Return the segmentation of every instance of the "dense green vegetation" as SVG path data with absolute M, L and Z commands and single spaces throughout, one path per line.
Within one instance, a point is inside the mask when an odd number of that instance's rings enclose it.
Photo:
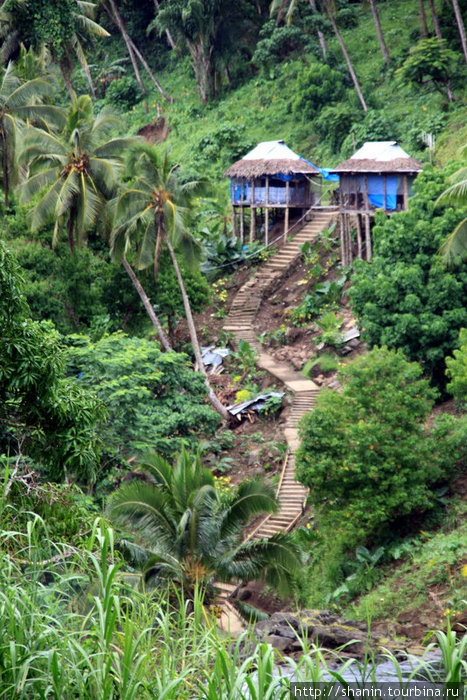
M 332 607 L 363 617 L 392 618 L 427 601 L 426 587 L 438 586 L 448 618 L 465 614 L 467 569 L 465 522 L 467 315 L 465 159 L 467 47 L 465 41 L 466 3 L 446 0 L 342 0 L 209 2 L 205 0 L 107 0 L 93 4 L 70 0 L 0 0 L 0 459 L 4 471 L 0 492 L 0 698 L 239 698 L 284 697 L 290 692 L 278 685 L 276 660 L 270 645 L 231 644 L 215 629 L 217 584 L 259 579 L 287 596 L 288 605 Z M 225 168 L 260 141 L 280 139 L 315 163 L 330 168 L 368 140 L 395 140 L 426 165 L 415 185 L 409 211 L 375 217 L 372 260 L 340 269 L 335 227 L 303 250 L 307 291 L 280 322 L 273 316 L 260 341 L 286 345 L 290 330 L 327 346 L 325 354 L 310 357 L 302 372 L 337 373 L 340 390 L 323 389 L 313 412 L 303 418 L 297 475 L 310 490 L 311 518 L 294 534 L 244 542 L 242 535 L 255 516 L 278 511 L 273 486 L 250 476 L 249 459 L 235 485 L 212 474 L 228 472 L 236 455 L 221 382 L 206 373 L 199 343 L 228 343 L 212 321 L 226 316 L 227 289 L 240 262 L 256 265 L 269 255 L 258 242 L 246 248 L 233 237 Z M 255 350 L 243 340 L 224 364 L 239 401 L 261 392 Z M 450 631 L 438 634 L 446 680 L 466 679 L 465 643 Z M 366 347 L 354 360 L 342 359 L 341 309 L 345 303 L 358 321 Z M 288 662 L 298 679 L 320 679 L 329 661 L 321 650 L 305 645 L 301 660 Z M 277 401 L 257 428 L 269 444 Z

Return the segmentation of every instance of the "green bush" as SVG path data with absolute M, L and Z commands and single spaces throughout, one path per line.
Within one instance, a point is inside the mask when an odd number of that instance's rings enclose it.
M 459 342 L 460 348 L 453 351 L 454 357 L 447 357 L 446 362 L 447 368 L 446 372 L 447 376 L 451 381 L 447 384 L 447 389 L 454 397 L 458 401 L 466 402 L 467 396 L 467 328 L 461 328 L 459 335 Z
M 107 448 L 125 457 L 144 452 L 150 449 L 169 456 L 179 451 L 183 445 L 194 447 L 200 435 L 212 435 L 218 424 L 218 416 L 205 401 L 207 392 L 202 375 L 191 370 L 186 355 L 173 352 L 161 352 L 157 343 L 117 333 L 92 342 L 88 336 L 68 336 L 68 373 L 75 378 L 76 385 L 85 388 L 91 387 L 108 408 L 109 419 L 102 431 L 102 438 Z
M 432 374 L 435 382 L 441 385 L 445 382 L 444 359 L 457 346 L 459 329 L 467 325 L 467 268 L 463 266 L 455 270 L 447 269 L 437 253 L 443 241 L 465 215 L 463 211 L 448 207 L 435 208 L 434 201 L 446 187 L 447 170 L 435 171 L 429 166 L 418 176 L 409 211 L 393 214 L 390 218 L 379 212 L 373 232 L 374 256 L 371 264 L 356 260 L 352 287 L 349 291 L 353 311 L 359 322 L 363 338 L 370 346 L 381 345 L 401 349 L 408 358 L 422 363 L 426 371 Z
M 141 91 L 135 79 L 128 77 L 122 77 L 111 81 L 106 91 L 106 95 L 105 100 L 118 107 L 124 111 L 128 110 L 138 102 L 139 102 L 142 96 Z
M 344 96 L 345 90 L 341 73 L 331 68 L 326 64 L 322 64 L 314 61 L 297 75 L 295 97 L 292 104 L 293 113 L 305 121 L 312 120 L 318 115 L 322 108 L 334 102 L 338 101 Z
M 370 352 L 341 367 L 337 374 L 342 386 L 341 392 L 323 389 L 317 400 L 315 409 L 303 419 L 301 427 L 302 442 L 297 455 L 297 471 L 300 481 L 311 489 L 310 498 L 318 513 L 318 522 L 332 534 L 338 522 L 348 547 L 371 542 L 381 536 L 388 524 L 413 512 L 421 513 L 433 507 L 435 498 L 429 486 L 453 472 L 458 457 L 456 439 L 450 440 L 450 435 L 458 423 L 454 420 L 431 432 L 423 425 L 433 405 L 436 392 L 423 377 L 420 365 L 406 360 L 401 351 L 375 348 Z

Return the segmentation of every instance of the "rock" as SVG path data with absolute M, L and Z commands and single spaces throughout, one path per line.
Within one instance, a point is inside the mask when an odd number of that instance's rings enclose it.
M 358 656 L 363 656 L 368 641 L 365 623 L 348 621 L 328 611 L 312 610 L 306 610 L 299 613 L 275 613 L 266 620 L 257 623 L 254 632 L 257 639 L 271 643 L 276 648 L 283 652 L 295 652 L 301 649 L 303 640 L 312 641 L 325 648 L 332 649 L 346 645 L 346 651 Z
M 335 390 L 339 390 L 341 387 L 341 385 L 339 381 L 337 380 L 332 380 L 328 385 L 329 388 Z
M 360 337 L 360 330 L 356 327 L 352 327 L 344 333 L 344 337 L 343 339 L 345 343 L 348 343 L 353 340 Z
M 358 339 L 356 338 L 351 340 L 346 344 L 353 349 L 355 349 L 361 346 L 362 342 Z
M 340 349 L 340 354 L 341 356 L 345 356 L 351 353 L 352 352 L 352 348 L 348 345 L 346 345 Z
M 289 650 L 290 646 L 290 640 L 278 635 L 270 635 L 264 640 L 276 649 L 281 652 L 285 652 Z

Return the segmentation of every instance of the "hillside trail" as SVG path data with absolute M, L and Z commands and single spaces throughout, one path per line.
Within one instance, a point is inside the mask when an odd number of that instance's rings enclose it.
M 299 445 L 298 422 L 302 416 L 313 408 L 315 399 L 320 389 L 315 383 L 263 351 L 254 331 L 254 322 L 262 301 L 267 294 L 271 294 L 300 261 L 302 245 L 307 242 L 313 243 L 322 231 L 329 227 L 336 213 L 335 207 L 317 207 L 310 210 L 304 223 L 293 238 L 279 249 L 236 294 L 222 329 L 232 333 L 234 345 L 241 339 L 248 342 L 257 354 L 256 364 L 282 383 L 292 396 L 291 410 L 285 426 L 284 434 L 288 448 L 280 476 L 276 495 L 279 502 L 279 512 L 266 516 L 245 539 L 268 537 L 280 531 L 290 531 L 303 513 L 307 496 L 307 489 L 295 480 L 295 452 Z M 220 599 L 222 611 L 219 622 L 220 627 L 232 636 L 238 636 L 245 628 L 245 624 L 229 598 L 237 587 L 231 584 L 215 583 L 221 591 Z

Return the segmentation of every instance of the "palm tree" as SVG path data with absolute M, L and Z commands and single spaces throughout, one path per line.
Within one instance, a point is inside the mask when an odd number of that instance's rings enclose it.
M 30 166 L 30 175 L 20 188 L 21 200 L 27 201 L 45 188 L 45 192 L 33 209 L 31 215 L 32 230 L 36 231 L 51 221 L 55 222 L 53 242 L 57 243 L 61 230 L 66 229 L 70 251 L 74 252 L 75 246 L 82 243 L 90 229 L 94 227 L 104 214 L 107 200 L 113 196 L 122 166 L 123 152 L 134 140 L 126 138 L 109 138 L 110 131 L 121 122 L 105 109 L 94 118 L 92 101 L 89 96 L 85 95 L 76 99 L 68 110 L 64 129 L 57 134 L 38 128 L 29 128 L 24 137 L 20 160 Z
M 15 72 L 11 62 L 5 69 L 0 69 L 0 155 L 2 166 L 2 178 L 5 208 L 9 206 L 9 195 L 12 182 L 16 174 L 16 155 L 17 133 L 24 126 L 25 120 L 33 120 L 37 122 L 44 120 L 56 122 L 61 120 L 61 112 L 58 108 L 47 105 L 39 104 L 44 96 L 50 91 L 50 84 L 42 78 L 38 78 L 22 82 Z
M 365 112 L 368 110 L 355 70 L 351 61 L 344 41 L 337 25 L 335 14 L 335 9 L 333 0 L 321 0 L 342 52 L 351 78 L 358 96 L 362 108 Z M 290 23 L 298 0 L 285 0 L 285 4 L 288 4 L 287 16 L 287 22 Z M 270 7 L 271 14 L 281 9 L 284 5 L 284 0 L 273 0 Z
M 71 56 L 76 55 L 84 70 L 93 96 L 96 96 L 84 48 L 93 36 L 101 38 L 110 36 L 108 32 L 92 19 L 96 7 L 94 3 L 81 0 L 71 0 L 58 8 L 56 2 L 44 2 L 39 13 L 33 0 L 5 0 L 1 8 L 0 19 L 0 36 L 4 37 L 2 52 L 3 60 L 9 60 L 17 51 L 22 44 L 28 48 L 31 46 L 36 49 L 47 47 L 53 60 L 59 67 L 66 87 L 72 100 L 74 96 L 72 84 L 73 61 Z
M 268 539 L 242 542 L 242 531 L 252 517 L 277 511 L 277 503 L 270 488 L 258 480 L 244 481 L 228 495 L 222 494 L 216 486 L 212 473 L 202 466 L 199 455 L 193 456 L 183 451 L 173 467 L 160 456 L 152 453 L 141 466 L 144 470 L 142 476 L 124 484 L 109 498 L 108 513 L 115 522 L 131 529 L 136 534 L 136 542 L 124 544 L 142 566 L 145 578 L 155 583 L 175 581 L 190 595 L 198 587 L 213 593 L 214 581 L 225 582 L 262 579 L 285 593 L 290 591 L 293 577 L 300 565 L 298 550 L 286 533 L 280 533 Z
M 134 148 L 128 164 L 129 171 L 139 173 L 132 186 L 122 192 L 118 198 L 115 209 L 115 225 L 111 235 L 111 254 L 114 259 L 119 260 L 125 258 L 133 245 L 138 244 L 137 263 L 140 270 L 153 265 L 155 282 L 157 279 L 159 256 L 164 245 L 168 249 L 181 292 L 191 341 L 198 369 L 203 373 L 208 390 L 211 403 L 224 419 L 228 419 L 228 413 L 211 388 L 201 356 L 199 343 L 188 296 L 174 249 L 181 252 L 188 263 L 194 263 L 199 252 L 199 246 L 187 229 L 192 210 L 194 197 L 200 194 L 207 184 L 202 181 L 182 182 L 178 173 L 179 165 L 171 163 L 167 151 L 148 144 L 138 144 Z

